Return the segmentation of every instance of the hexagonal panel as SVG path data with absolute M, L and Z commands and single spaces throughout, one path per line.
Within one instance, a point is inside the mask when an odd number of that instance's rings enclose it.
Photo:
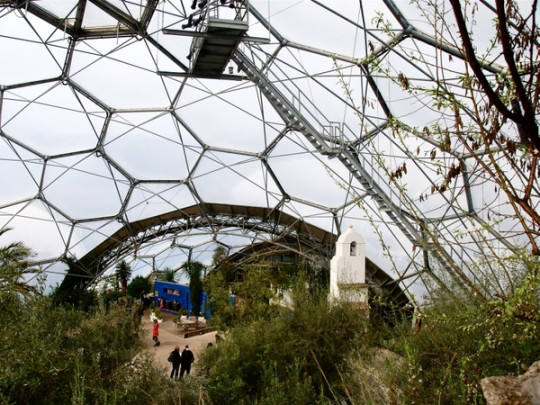
M 4 191 L 0 195 L 0 205 L 2 205 L 33 198 L 39 194 L 39 187 L 41 175 L 43 168 L 43 160 L 34 154 L 5 139 L 0 139 L 0 172 L 4 174 L 0 176 L 0 189 Z
M 32 223 L 36 235 L 51 235 L 51 244 L 30 234 L 24 238 L 52 270 L 64 254 L 80 255 L 120 231 L 140 244 L 123 246 L 118 260 L 125 258 L 136 268 L 152 271 L 161 266 L 179 267 L 187 258 L 209 261 L 218 242 L 237 248 L 273 236 L 261 229 L 250 231 L 235 223 L 208 223 L 213 219 L 204 208 L 250 206 L 244 210 L 267 208 L 282 212 L 338 235 L 349 224 L 362 231 L 373 260 L 408 284 L 426 268 L 421 245 L 430 257 L 429 244 L 424 243 L 423 224 L 435 229 L 447 256 L 465 270 L 485 240 L 508 249 L 510 245 L 495 233 L 499 232 L 520 243 L 516 217 L 508 214 L 508 199 L 494 188 L 490 175 L 467 157 L 463 143 L 451 142 L 449 149 L 433 157 L 431 150 L 441 144 L 446 133 L 426 135 L 424 129 L 442 125 L 453 135 L 454 111 L 432 97 L 440 88 L 449 90 L 466 106 L 485 102 L 485 92 L 473 92 L 460 81 L 467 62 L 460 56 L 460 41 L 451 28 L 455 18 L 427 7 L 420 14 L 415 4 L 404 2 L 371 2 L 321 0 L 316 2 L 251 0 L 248 14 L 249 30 L 237 48 L 213 49 L 231 56 L 224 73 L 200 76 L 190 69 L 198 64 L 187 57 L 192 41 L 207 37 L 202 26 L 182 29 L 191 12 L 191 0 L 151 2 L 153 14 L 141 11 L 151 3 L 110 1 L 107 11 L 88 1 L 79 22 L 74 1 L 60 2 L 45 0 L 38 2 L 3 2 L 0 8 L 0 50 L 3 56 L 0 71 L 0 159 L 2 196 L 0 200 L 2 226 L 20 225 L 22 238 Z M 498 46 L 491 46 L 493 9 L 481 1 L 471 32 L 489 80 L 507 68 Z M 459 161 L 468 169 L 444 191 L 424 195 L 444 179 L 444 170 Z M 172 213 L 184 213 L 194 209 L 195 230 L 181 225 Z M 486 221 L 496 222 L 493 234 L 474 239 Z M 147 219 L 152 227 L 130 232 L 130 226 Z M 381 253 L 380 239 L 396 260 L 392 263 Z M 525 178 L 517 172 L 511 183 L 523 188 Z M 474 121 L 463 115 L 464 124 L 474 134 Z M 515 128 L 505 124 L 500 133 L 515 134 Z M 520 63 L 536 63 L 525 52 Z M 533 178 L 534 200 L 540 187 Z M 115 271 L 112 260 L 104 271 Z M 218 0 L 210 0 L 211 6 L 221 7 Z
M 74 53 L 71 69 L 71 78 L 79 85 L 85 88 L 91 88 L 91 95 L 110 107 L 123 109 L 130 108 L 153 107 L 157 106 L 164 107 L 171 104 L 172 96 L 170 90 L 161 77 L 155 74 L 157 69 L 155 55 L 151 54 L 146 44 L 137 40 L 124 38 L 119 41 L 115 39 L 105 39 L 98 41 L 82 41 L 78 43 Z M 169 82 L 169 85 L 178 87 L 179 83 Z
M 13 85 L 19 83 L 28 83 L 40 80 L 58 78 L 62 72 L 63 64 L 70 38 L 55 28 L 22 9 L 11 11 L 1 16 L 0 31 L 0 48 L 2 52 L 2 63 L 0 63 L 0 85 Z M 36 61 L 39 61 L 39 68 L 36 68 Z
M 94 155 L 81 154 L 69 157 L 55 159 L 48 162 L 45 171 L 43 183 L 43 194 L 47 202 L 60 209 L 67 216 L 73 219 L 82 219 L 95 217 L 99 218 L 109 216 L 114 216 L 118 214 L 129 187 L 129 183 L 112 167 Z
M 183 180 L 187 178 L 191 167 L 198 158 L 202 152 L 203 148 L 179 122 L 169 113 L 129 113 L 115 115 L 108 128 L 104 150 L 108 157 L 119 165 L 131 176 L 139 180 L 163 179 L 170 180 Z
M 7 91 L 4 96 L 4 105 L 2 117 L 2 129 L 9 136 L 21 143 L 45 156 L 53 156 L 95 148 L 105 120 L 105 112 L 77 91 L 69 86 L 65 86 L 58 82 L 41 85 L 30 86 Z M 39 119 L 34 118 L 39 115 Z

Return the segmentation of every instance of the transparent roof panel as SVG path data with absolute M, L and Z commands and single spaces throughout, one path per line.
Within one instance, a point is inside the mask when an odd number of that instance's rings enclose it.
M 0 205 L 7 204 L 16 201 L 28 200 L 34 198 L 39 192 L 39 183 L 43 167 L 43 161 L 35 155 L 30 153 L 17 145 L 10 142 L 5 138 L 0 144 L 0 172 L 4 174 L 0 178 L 0 187 L 3 191 L 0 195 Z
M 3 55 L 0 67 L 0 85 L 10 85 L 48 79 L 61 76 L 62 66 L 66 57 L 66 48 L 69 41 L 63 34 L 41 20 L 31 15 L 20 16 L 23 11 L 12 11 L 6 14 L 2 13 L 2 24 L 0 24 L 0 46 Z M 30 63 L 39 59 L 39 70 L 34 63 Z
M 488 99 L 483 92 L 472 93 L 462 80 L 467 67 L 451 6 L 446 1 L 376 2 L 317 0 L 212 0 L 200 3 L 192 0 L 136 1 L 43 1 L 0 2 L 0 171 L 0 226 L 14 229 L 3 237 L 24 242 L 36 252 L 35 264 L 57 275 L 62 258 L 72 255 L 89 263 L 102 263 L 91 282 L 113 271 L 117 260 L 127 259 L 137 275 L 168 267 L 177 269 L 188 259 L 210 263 L 214 249 L 223 244 L 235 252 L 263 241 L 273 243 L 288 232 L 294 235 L 303 223 L 313 226 L 307 241 L 328 233 L 336 237 L 351 225 L 365 237 L 369 258 L 406 290 L 426 268 L 426 257 L 445 271 L 457 266 L 472 275 L 471 260 L 488 245 L 511 250 L 524 242 L 506 196 L 494 186 L 490 173 L 468 154 L 466 142 L 454 136 L 455 111 L 436 95 L 440 89 L 450 93 L 463 105 L 461 123 L 472 139 L 479 136 L 473 111 Z M 494 43 L 494 1 L 463 5 L 483 72 L 492 83 L 506 68 L 499 45 Z M 442 239 L 444 255 L 432 255 L 432 245 L 425 240 L 428 229 Z M 516 171 L 509 180 L 522 190 L 531 184 L 522 172 Z M 517 139 L 515 126 L 502 122 L 499 132 Z M 532 179 L 533 200 L 537 202 L 539 185 Z M 534 2 L 523 0 L 518 7 L 528 11 Z M 445 176 L 453 170 L 460 173 L 449 181 Z
M 115 216 L 120 210 L 122 201 L 128 190 L 125 179 L 108 164 L 94 155 L 86 155 L 82 154 L 52 160 L 48 163 L 44 174 L 43 185 L 44 198 L 56 207 L 63 207 L 62 212 L 67 216 L 74 219 L 83 219 L 97 217 Z
M 56 155 L 94 148 L 104 123 L 104 114 L 83 95 L 72 89 L 58 83 L 32 86 L 7 92 L 4 104 L 3 130 L 7 134 L 31 149 L 46 155 Z M 37 114 L 43 114 L 39 120 L 34 119 Z

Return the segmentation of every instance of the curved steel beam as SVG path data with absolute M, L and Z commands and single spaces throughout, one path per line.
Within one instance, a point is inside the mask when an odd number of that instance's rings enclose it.
M 239 228 L 271 235 L 272 239 L 261 240 L 254 245 L 262 245 L 275 244 L 302 256 L 306 246 L 310 252 L 316 251 L 330 260 L 338 236 L 332 233 L 305 222 L 301 219 L 275 209 L 260 207 L 207 203 L 203 206 L 194 205 L 142 220 L 126 224 L 115 233 L 78 260 L 79 266 L 87 269 L 90 277 L 86 278 L 86 285 L 90 286 L 107 270 L 124 257 L 135 251 L 143 244 L 162 237 L 173 237 L 194 229 L 212 226 L 217 228 L 228 227 Z M 409 300 L 399 286 L 392 278 L 370 260 L 366 258 L 367 277 L 377 288 L 381 288 L 384 295 L 400 305 L 406 304 Z M 294 238 L 302 249 L 294 249 L 283 242 Z M 80 277 L 80 274 L 72 274 L 68 272 L 65 277 Z M 251 246 L 251 250 L 246 247 L 245 252 L 260 248 Z

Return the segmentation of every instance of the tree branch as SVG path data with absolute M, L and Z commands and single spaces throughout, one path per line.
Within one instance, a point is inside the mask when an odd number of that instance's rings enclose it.
M 537 150 L 540 150 L 540 140 L 533 107 L 527 93 L 516 65 L 514 55 L 514 51 L 507 25 L 507 19 L 505 11 L 505 0 L 496 0 L 496 5 L 498 21 L 498 26 L 503 54 L 513 81 L 515 91 L 523 112 L 519 109 L 515 111 L 516 119 L 511 119 L 519 126 L 520 134 L 533 144 Z
M 466 59 L 473 71 L 479 83 L 489 100 L 505 118 L 515 122 L 521 117 L 508 109 L 495 92 L 484 74 L 476 56 L 461 8 L 460 0 L 450 0 L 458 28 L 461 37 Z

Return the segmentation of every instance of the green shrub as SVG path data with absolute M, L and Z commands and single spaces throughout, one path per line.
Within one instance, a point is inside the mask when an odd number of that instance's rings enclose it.
M 51 298 L 35 295 L 27 300 L 23 310 L 0 313 L 2 328 L 0 335 L 0 353 L 2 360 L 0 371 L 0 403 L 18 403 L 61 404 L 82 403 L 86 404 L 99 403 L 115 403 L 118 393 L 126 390 L 125 386 L 132 378 L 119 380 L 120 370 L 126 367 L 141 348 L 132 314 L 127 312 L 123 306 L 114 306 L 108 310 L 103 307 L 89 313 L 76 310 L 72 308 L 54 305 Z
M 340 375 L 347 367 L 346 358 L 361 345 L 362 337 L 366 329 L 366 319 L 356 308 L 345 306 L 329 305 L 325 294 L 320 292 L 310 293 L 303 288 L 297 290 L 295 304 L 292 310 L 284 309 L 280 311 L 274 310 L 274 315 L 232 328 L 224 341 L 206 351 L 200 359 L 201 365 L 207 372 L 208 378 L 207 390 L 210 396 L 216 403 L 235 404 L 332 403 L 345 397 Z
M 451 297 L 441 289 L 433 292 L 435 297 L 430 306 L 423 311 L 422 329 L 416 334 L 408 322 L 393 328 L 389 339 L 378 341 L 381 345 L 401 355 L 407 363 L 407 374 L 400 380 L 387 381 L 388 385 L 397 384 L 409 402 L 420 403 L 447 403 L 458 404 L 485 403 L 479 381 L 486 376 L 518 375 L 524 372 L 533 362 L 537 361 L 540 350 L 540 314 L 539 291 L 540 280 L 534 265 L 527 275 L 504 295 L 500 294 L 491 301 L 480 300 L 474 296 Z
M 540 280 L 537 261 L 520 260 L 508 264 L 507 272 L 519 276 L 490 302 L 449 288 L 432 289 L 430 305 L 422 309 L 422 328 L 411 328 L 410 313 L 381 302 L 372 301 L 373 308 L 368 322 L 366 313 L 351 305 L 329 305 L 325 290 L 307 289 L 303 277 L 291 288 L 293 300 L 291 309 L 269 304 L 273 295 L 270 274 L 264 270 L 245 273 L 243 280 L 234 286 L 240 300 L 234 308 L 228 299 L 228 287 L 219 276 L 209 282 L 214 300 L 215 319 L 225 321 L 226 338 L 199 356 L 197 367 L 203 374 L 171 382 L 154 363 L 152 354 L 143 350 L 138 330 L 136 311 L 126 311 L 129 301 L 102 296 L 101 305 L 84 306 L 66 305 L 35 292 L 24 296 L 5 294 L 0 298 L 0 359 L 0 404 L 135 404 L 145 403 L 165 405 L 258 404 L 378 404 L 382 403 L 449 404 L 485 404 L 480 387 L 480 379 L 487 376 L 522 374 L 538 357 L 540 350 Z

